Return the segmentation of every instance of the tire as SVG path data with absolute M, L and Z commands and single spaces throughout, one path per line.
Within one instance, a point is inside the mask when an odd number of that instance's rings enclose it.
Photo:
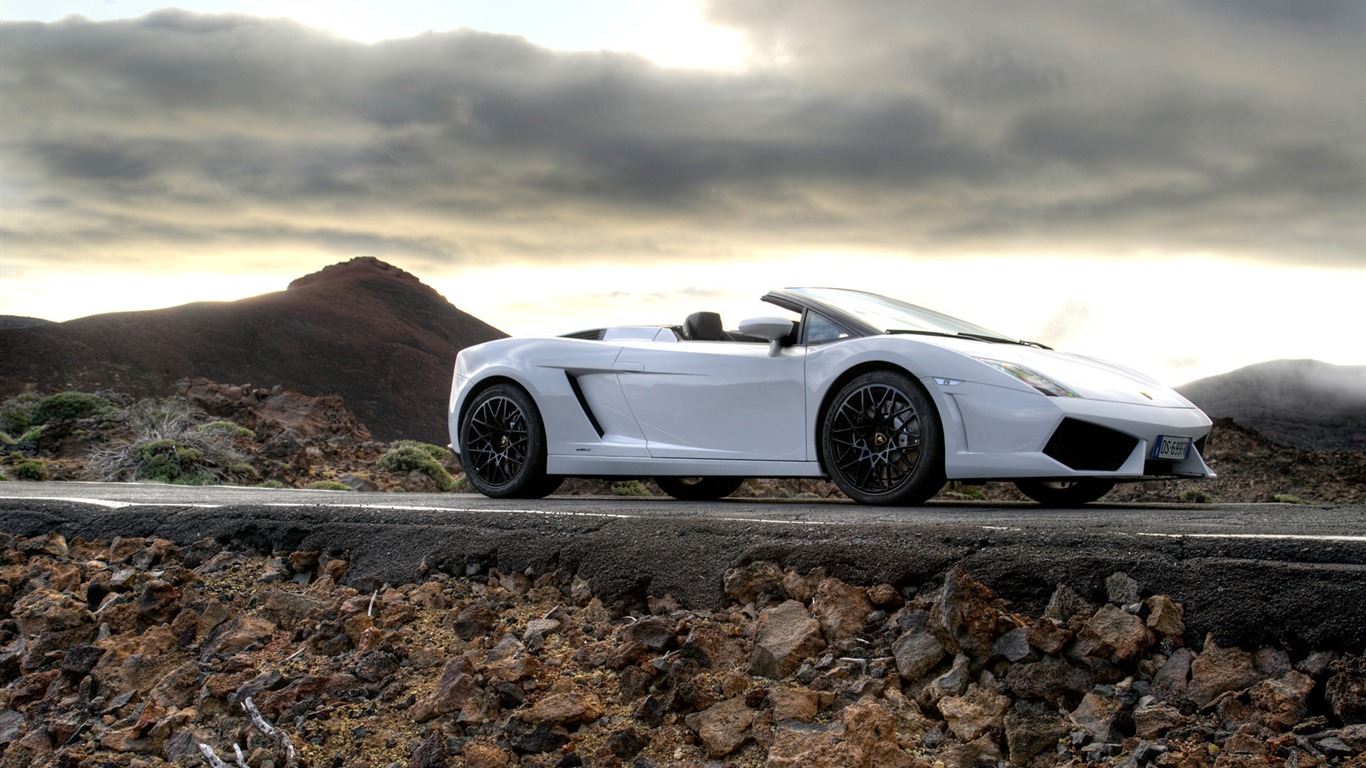
M 479 393 L 468 406 L 460 428 L 461 463 L 472 486 L 482 494 L 495 498 L 542 498 L 557 488 L 563 478 L 546 475 L 546 439 L 544 425 L 535 404 L 526 392 L 513 384 L 496 384 Z
M 739 477 L 658 477 L 654 480 L 664 492 L 676 499 L 688 501 L 710 501 L 722 498 L 736 491 L 743 483 L 745 478 Z
M 862 504 L 912 506 L 921 504 L 936 494 L 944 485 L 942 426 L 932 400 L 919 384 L 904 374 L 893 371 L 872 371 L 858 376 L 847 383 L 832 398 L 822 419 L 821 443 L 824 468 L 845 495 Z
M 1042 505 L 1048 507 L 1065 507 L 1080 506 L 1098 500 L 1110 491 L 1117 484 L 1112 481 L 1088 478 L 1072 481 L 1017 480 L 1015 485 L 1022 493 Z

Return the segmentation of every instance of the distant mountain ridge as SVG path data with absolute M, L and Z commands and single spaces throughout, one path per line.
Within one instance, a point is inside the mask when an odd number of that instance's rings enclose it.
M 286 290 L 231 302 L 199 302 L 165 309 L 96 315 L 75 320 L 0 330 L 0 398 L 26 391 L 113 389 L 141 398 L 172 395 L 178 380 L 200 377 L 219 382 L 263 387 L 286 386 L 313 395 L 338 394 L 378 440 L 416 439 L 444 445 L 448 440 L 445 421 L 452 365 L 459 349 L 507 335 L 457 308 L 415 276 L 375 258 L 362 256 L 292 281 Z
M 1213 418 L 1228 418 L 1281 444 L 1309 450 L 1366 450 L 1366 366 L 1339 366 L 1312 360 L 1278 360 L 1251 365 L 1225 374 L 1194 381 L 1176 389 Z
M 54 324 L 53 321 L 37 318 L 23 316 L 7 315 L 0 315 L 0 330 L 6 330 L 16 328 L 28 327 Z

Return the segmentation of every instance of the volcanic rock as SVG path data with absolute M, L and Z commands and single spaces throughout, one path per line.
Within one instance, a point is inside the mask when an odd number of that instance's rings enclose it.
M 1205 641 L 1204 649 L 1191 661 L 1191 677 L 1187 692 L 1190 699 L 1198 708 L 1209 704 L 1222 693 L 1241 690 L 1257 683 L 1263 678 L 1257 670 L 1251 654 L 1238 648 L 1221 648 L 1210 635 Z
M 820 625 L 822 634 L 827 644 L 834 644 L 854 637 L 861 633 L 869 615 L 874 611 L 865 590 L 851 586 L 836 578 L 827 578 L 819 584 L 812 602 L 812 613 Z
M 749 667 L 750 673 L 776 679 L 787 677 L 805 658 L 819 652 L 825 645 L 821 635 L 819 622 L 813 619 L 802 604 L 793 599 L 762 611 L 758 620 L 754 648 Z
M 687 716 L 686 720 L 688 727 L 695 731 L 711 757 L 718 758 L 730 754 L 752 737 L 750 729 L 757 713 L 746 704 L 745 697 L 739 696 L 719 702 L 702 711 Z

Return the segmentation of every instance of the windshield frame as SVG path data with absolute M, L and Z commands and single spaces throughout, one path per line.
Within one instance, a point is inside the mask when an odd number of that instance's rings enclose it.
M 814 309 L 828 315 L 861 336 L 896 334 L 919 334 L 969 338 L 1019 344 L 1020 340 L 949 315 L 896 299 L 869 292 L 837 288 L 787 288 L 770 292 L 763 300 L 799 312 L 808 309 Z

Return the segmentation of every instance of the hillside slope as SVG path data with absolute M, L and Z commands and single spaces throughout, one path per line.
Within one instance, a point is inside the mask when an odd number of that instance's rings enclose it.
M 1227 418 L 1252 429 L 1281 444 L 1309 450 L 1366 450 L 1366 366 L 1338 366 L 1312 360 L 1278 360 L 1248 366 L 1229 373 L 1192 382 L 1177 389 L 1212 418 Z
M 412 274 L 367 256 L 331 266 L 291 282 L 287 290 L 231 302 L 199 302 L 166 309 L 97 315 L 61 323 L 0 330 L 0 398 L 34 388 L 38 391 L 111 389 L 140 397 L 171 395 L 178 380 L 197 377 L 259 387 L 284 386 L 311 394 L 338 394 L 378 440 L 409 438 L 446 444 L 445 412 L 454 357 L 464 347 L 507 335 L 461 311 Z

